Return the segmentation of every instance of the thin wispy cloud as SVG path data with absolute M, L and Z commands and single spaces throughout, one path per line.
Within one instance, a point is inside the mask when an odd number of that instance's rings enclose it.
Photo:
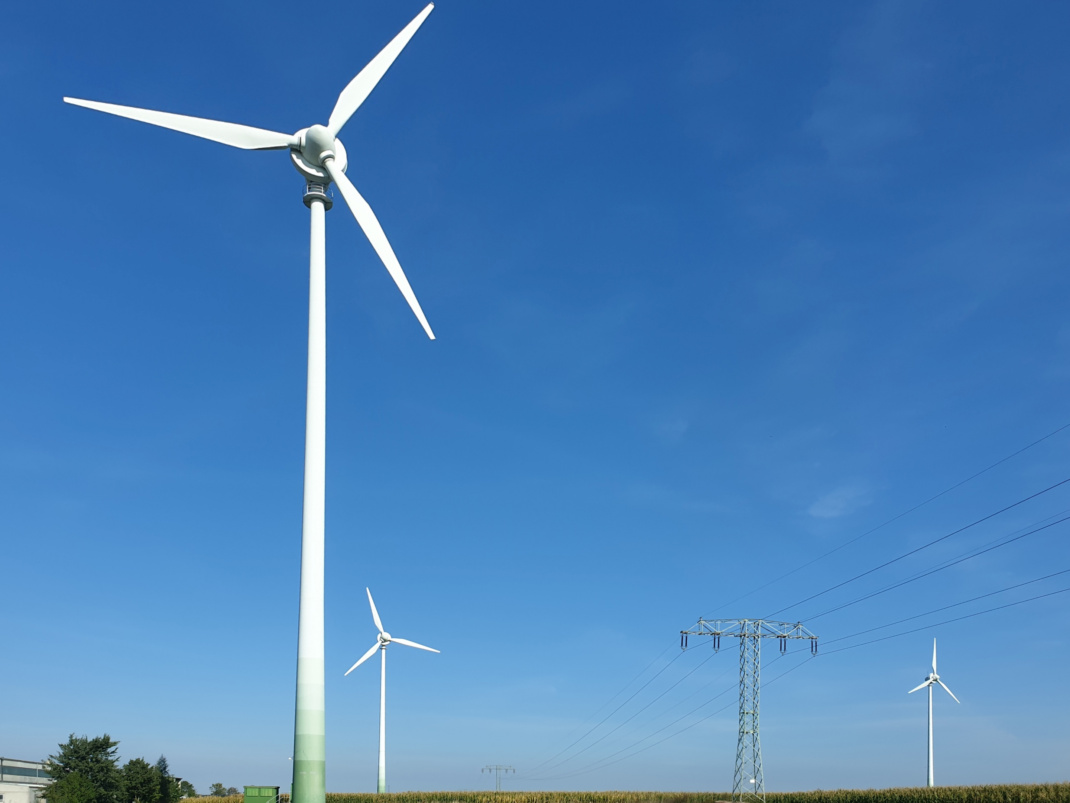
M 879 170 L 877 157 L 883 149 L 921 133 L 921 125 L 916 110 L 919 92 L 925 87 L 928 73 L 926 62 L 911 50 L 908 34 L 913 28 L 903 5 L 876 5 L 858 26 L 846 31 L 837 56 L 837 62 L 828 82 L 817 94 L 812 114 L 804 128 L 820 141 L 832 165 L 842 172 L 860 177 L 870 177 Z
M 845 517 L 870 504 L 872 500 L 870 492 L 865 487 L 854 485 L 844 485 L 824 495 L 811 504 L 807 511 L 810 516 L 822 519 L 833 519 Z
M 659 440 L 669 444 L 674 444 L 680 442 L 684 437 L 690 428 L 690 422 L 685 416 L 667 416 L 655 422 L 654 427 L 654 431 Z

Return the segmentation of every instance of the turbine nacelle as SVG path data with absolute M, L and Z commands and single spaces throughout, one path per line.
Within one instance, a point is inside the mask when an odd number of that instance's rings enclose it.
M 294 135 L 296 143 L 290 150 L 291 161 L 302 176 L 310 181 L 329 184 L 332 180 L 323 163 L 329 159 L 333 161 L 336 168 L 344 172 L 348 166 L 347 152 L 341 140 L 331 134 L 325 126 L 317 125 L 300 130 Z

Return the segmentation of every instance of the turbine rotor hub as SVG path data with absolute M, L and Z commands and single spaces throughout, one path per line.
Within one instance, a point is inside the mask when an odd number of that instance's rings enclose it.
M 291 160 L 297 170 L 306 180 L 326 185 L 332 181 L 323 166 L 324 159 L 333 158 L 336 167 L 344 172 L 349 164 L 345 148 L 339 139 L 332 137 L 326 127 L 319 125 L 298 131 L 295 135 L 299 141 L 299 145 L 290 149 Z
M 315 125 L 306 130 L 301 140 L 301 151 L 306 160 L 317 166 L 321 166 L 326 158 L 334 158 L 335 138 L 325 126 Z
M 382 647 L 384 648 L 391 640 L 390 634 L 386 632 L 379 633 L 379 640 Z

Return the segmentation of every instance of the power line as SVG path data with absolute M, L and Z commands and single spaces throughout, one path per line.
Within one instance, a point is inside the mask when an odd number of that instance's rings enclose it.
M 1001 543 L 1013 536 L 1021 533 L 1032 527 L 1051 522 L 1060 517 L 1070 514 L 1070 507 L 1033 523 L 1018 528 L 1007 534 L 1003 534 L 982 544 L 980 548 L 984 548 Z M 957 554 L 943 561 L 939 566 L 945 566 L 950 564 L 954 561 L 972 554 L 976 547 L 971 546 L 970 548 Z M 915 573 L 912 577 L 919 577 L 924 573 L 924 569 Z
M 672 659 L 645 683 L 641 686 L 630 696 L 595 725 L 574 741 L 550 758 L 532 768 L 532 772 L 548 764 L 561 755 L 569 750 L 592 733 L 648 686 L 658 677 L 668 669 L 683 653 L 679 653 Z
M 637 746 L 690 717 L 716 700 L 737 689 L 737 684 L 732 684 L 691 710 L 644 737 L 589 765 L 572 771 L 566 774 L 533 779 L 531 780 L 551 780 L 574 777 L 604 768 L 637 755 L 685 732 L 735 705 L 735 701 L 729 702 L 724 706 L 655 742 L 612 761 L 607 760 Z M 779 655 L 768 663 L 772 665 L 785 656 Z
M 641 708 L 603 735 L 564 760 L 546 768 L 548 772 L 570 761 L 610 736 L 671 691 L 714 657 L 713 653 L 697 665 Z
M 806 563 L 763 585 L 753 589 L 737 599 L 741 599 L 749 595 L 791 575 L 836 552 L 917 510 L 943 496 L 1026 451 L 1070 427 L 1070 423 L 1056 429 L 1039 439 L 995 462 L 980 471 L 949 487 L 937 494 L 895 516 L 883 523 L 851 539 Z M 524 774 L 532 780 L 542 780 L 552 778 L 572 777 L 592 771 L 626 759 L 633 755 L 653 747 L 680 734 L 731 706 L 731 703 L 706 717 L 696 721 L 652 744 L 647 745 L 634 752 L 613 761 L 606 762 L 606 758 L 611 758 L 634 747 L 639 745 L 676 724 L 681 722 L 708 705 L 714 700 L 731 690 L 730 688 L 710 699 L 659 729 L 637 741 L 620 749 L 603 759 L 599 760 L 584 768 L 578 768 L 566 774 L 553 775 L 546 778 L 530 778 L 529 773 Z M 966 526 L 945 535 L 882 564 L 876 567 L 829 588 L 822 592 L 811 596 L 777 612 L 779 613 L 790 608 L 816 598 L 857 580 L 931 546 L 964 531 L 1000 514 L 1023 504 L 1041 495 L 1070 482 L 1070 477 L 1060 482 L 1016 502 L 973 522 Z M 567 752 L 593 733 L 627 705 L 669 668 L 678 656 L 663 667 L 626 699 L 577 739 L 535 768 L 542 767 Z M 1032 583 L 1065 573 L 1058 572 L 1036 580 L 1030 581 L 976 597 L 965 601 L 940 608 L 921 614 L 864 631 L 863 633 L 878 630 L 935 613 L 944 610 L 955 607 Z M 572 756 L 559 763 L 558 766 L 575 758 L 582 753 L 591 748 L 625 725 L 650 707 L 699 668 L 694 669 L 640 709 L 610 731 Z M 929 628 L 959 621 L 1027 602 L 1053 595 L 1045 594 L 1007 605 L 973 613 L 962 617 L 958 617 L 929 625 Z M 596 710 L 595 715 L 611 703 L 660 659 L 669 648 L 667 647 L 619 691 L 605 703 Z M 863 646 L 883 640 L 909 634 L 918 630 L 911 630 L 851 646 L 834 650 L 829 654 L 859 646 Z M 1065 518 L 1044 526 L 998 545 L 1003 546 L 1021 538 L 1067 520 Z M 802 663 L 766 681 L 761 685 L 767 685 L 780 679 L 785 675 L 798 669 L 803 664 Z M 943 568 L 947 568 L 957 564 L 960 560 L 945 565 L 937 569 L 925 572 L 912 579 L 920 579 Z M 968 556 L 963 560 L 971 558 L 990 550 L 986 549 Z M 861 633 L 835 639 L 834 641 L 839 641 L 859 635 Z M 685 700 L 681 700 L 665 711 L 679 706 Z M 824 615 L 845 606 L 841 606 L 818 615 Z M 869 596 L 856 600 L 861 601 Z M 1063 591 L 1051 592 L 1057 594 Z
M 933 623 L 920 627 L 860 643 L 839 648 L 822 653 L 824 655 L 833 654 L 847 650 L 907 635 L 943 625 L 965 620 L 979 616 L 1063 593 L 1070 592 L 1070 587 L 1062 589 L 977 612 Z
M 1046 593 L 965 615 L 933 623 L 920 627 L 853 645 L 850 645 L 819 654 L 825 656 L 875 643 L 900 637 L 931 628 L 966 620 L 990 613 L 1065 593 L 1070 592 L 1070 586 L 1056 591 Z M 690 724 L 654 743 L 635 751 L 612 762 L 606 762 L 599 765 L 592 765 L 563 777 L 570 777 L 603 768 L 612 764 L 626 759 L 675 737 L 730 707 L 731 702 L 720 709 Z M 637 745 L 686 718 L 719 697 L 731 691 L 733 687 L 729 687 L 695 709 L 632 745 Z M 762 686 L 767 686 L 810 662 L 804 661 L 763 683 Z M 935 609 L 932 613 L 943 609 Z M 784 656 L 780 656 L 772 662 Z M 626 747 L 621 750 L 630 749 Z M 1037 579 L 1047 579 L 1046 577 Z M 1061 574 L 1066 572 L 1054 573 Z
M 905 580 L 895 583 L 884 588 L 827 610 L 809 618 L 814 619 L 850 606 L 900 587 L 933 574 L 1012 543 L 1066 521 L 1070 519 L 1070 515 L 1062 518 L 980 550 Z
M 1063 570 L 1046 575 L 1042 577 L 1020 583 L 995 591 L 918 614 L 848 635 L 826 640 L 825 645 L 848 639 L 924 617 L 996 595 L 1065 574 L 1070 573 L 1070 569 Z
M 532 781 L 555 780 L 575 777 L 599 770 L 628 759 L 673 738 L 710 719 L 737 704 L 737 700 L 731 702 L 652 743 L 638 749 L 633 749 L 685 720 L 725 695 L 737 690 L 739 684 L 733 684 L 726 687 L 699 705 L 645 736 L 585 766 L 573 769 L 565 773 L 523 778 Z M 782 653 L 767 663 L 770 667 L 786 656 Z M 783 673 L 762 684 L 767 685 L 787 673 Z M 724 675 L 727 669 L 707 685 L 710 685 Z M 665 710 L 669 711 L 681 704 L 678 703 Z M 629 750 L 633 751 L 624 756 L 619 755 Z M 690 646 L 687 651 L 697 649 Z
M 735 689 L 735 685 L 727 687 L 699 705 L 651 733 L 584 767 L 576 768 L 568 773 L 528 779 L 534 781 L 574 777 L 602 769 L 641 753 L 681 734 L 732 707 L 732 702 L 696 720 L 650 744 L 640 747 L 643 743 L 686 720 L 712 703 Z M 1070 586 L 1017 601 L 929 624 L 875 639 L 831 650 L 822 651 L 820 655 L 824 656 L 900 637 L 925 630 L 973 618 L 1064 593 L 1070 592 Z M 990 596 L 1069 573 L 1069 568 L 976 597 L 883 625 L 831 640 L 841 641 L 965 604 Z M 764 688 L 810 662 L 802 661 L 793 667 L 767 680 L 761 681 Z M 773 665 L 786 655 L 778 655 L 769 665 Z
M 555 758 L 561 755 L 566 752 L 572 747 L 579 743 L 580 741 L 599 727 L 614 714 L 618 711 L 633 698 L 636 696 L 633 693 L 632 697 L 625 701 L 616 709 L 612 712 L 605 718 L 599 723 L 592 728 L 579 739 L 573 742 L 565 748 L 558 752 L 555 756 L 550 759 L 548 759 L 537 765 L 530 770 L 529 773 L 533 773 L 540 768 L 544 767 Z M 692 696 L 700 692 L 705 688 L 712 684 L 712 680 L 711 683 L 708 683 L 697 691 L 679 701 L 675 703 L 665 710 L 670 712 L 674 708 L 678 707 L 680 705 Z M 659 699 L 665 694 L 673 688 L 675 688 L 681 682 L 693 673 L 698 667 L 697 667 L 689 672 L 684 677 L 677 681 L 673 684 L 655 699 Z M 569 758 L 550 767 L 546 767 L 543 771 L 544 772 L 552 770 L 555 767 L 557 767 L 574 757 L 574 756 Z M 521 779 L 526 780 L 531 780 L 530 774 L 525 774 L 521 776 Z M 713 657 L 712 655 L 706 659 L 699 664 L 699 666 L 704 664 Z M 650 679 L 646 685 L 649 685 L 649 682 L 654 680 L 658 676 L 656 675 Z M 650 703 L 648 703 L 644 708 L 640 710 L 637 714 L 649 707 Z M 723 672 L 716 678 L 719 679 L 725 673 Z M 662 670 L 663 671 L 668 668 L 668 664 L 665 668 L 664 666 Z M 552 777 L 568 777 L 566 776 L 549 776 Z M 679 653 L 673 660 L 680 657 Z M 641 672 L 635 677 L 638 677 L 643 673 Z M 636 693 L 637 695 L 639 691 L 643 689 L 638 689 Z M 542 780 L 541 778 L 537 778 L 533 780 Z M 634 714 L 629 720 L 634 718 Z M 684 651 L 690 651 L 689 649 Z M 603 709 L 605 706 L 603 703 Z M 588 748 L 584 748 L 585 751 Z M 695 649 L 694 647 L 690 649 Z M 661 674 L 660 672 L 657 674 Z M 583 752 L 582 750 L 579 752 Z M 598 740 L 601 741 L 601 739 Z
M 762 585 L 753 588 L 742 595 L 724 604 L 725 606 L 733 604 L 790 576 L 829 556 L 940 498 L 993 469 L 1043 442 L 1070 427 L 1070 422 L 1056 429 L 1033 442 L 1004 457 L 981 470 L 876 526 L 801 565 Z
M 953 531 L 913 549 L 863 572 L 792 604 L 788 605 L 769 615 L 771 617 L 824 595 L 917 553 L 1003 513 L 1021 505 L 1069 482 L 1070 478 L 1067 478 L 1042 490 L 1032 494 Z
M 664 649 L 618 691 L 597 709 L 587 721 L 595 716 L 618 697 L 675 645 L 671 644 Z M 534 772 L 553 761 L 596 729 L 620 708 L 620 706 L 576 740 L 557 753 L 533 767 L 529 772 Z M 679 656 L 679 654 L 660 671 L 652 677 L 649 682 L 635 692 L 633 697 L 672 664 Z M 582 725 L 571 731 L 570 736 L 578 730 Z M 621 705 L 627 704 L 631 697 Z

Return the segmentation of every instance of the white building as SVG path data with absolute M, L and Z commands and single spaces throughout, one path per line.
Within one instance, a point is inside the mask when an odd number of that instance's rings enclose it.
M 39 803 L 38 793 L 50 782 L 43 762 L 19 760 L 0 757 L 0 803 Z

